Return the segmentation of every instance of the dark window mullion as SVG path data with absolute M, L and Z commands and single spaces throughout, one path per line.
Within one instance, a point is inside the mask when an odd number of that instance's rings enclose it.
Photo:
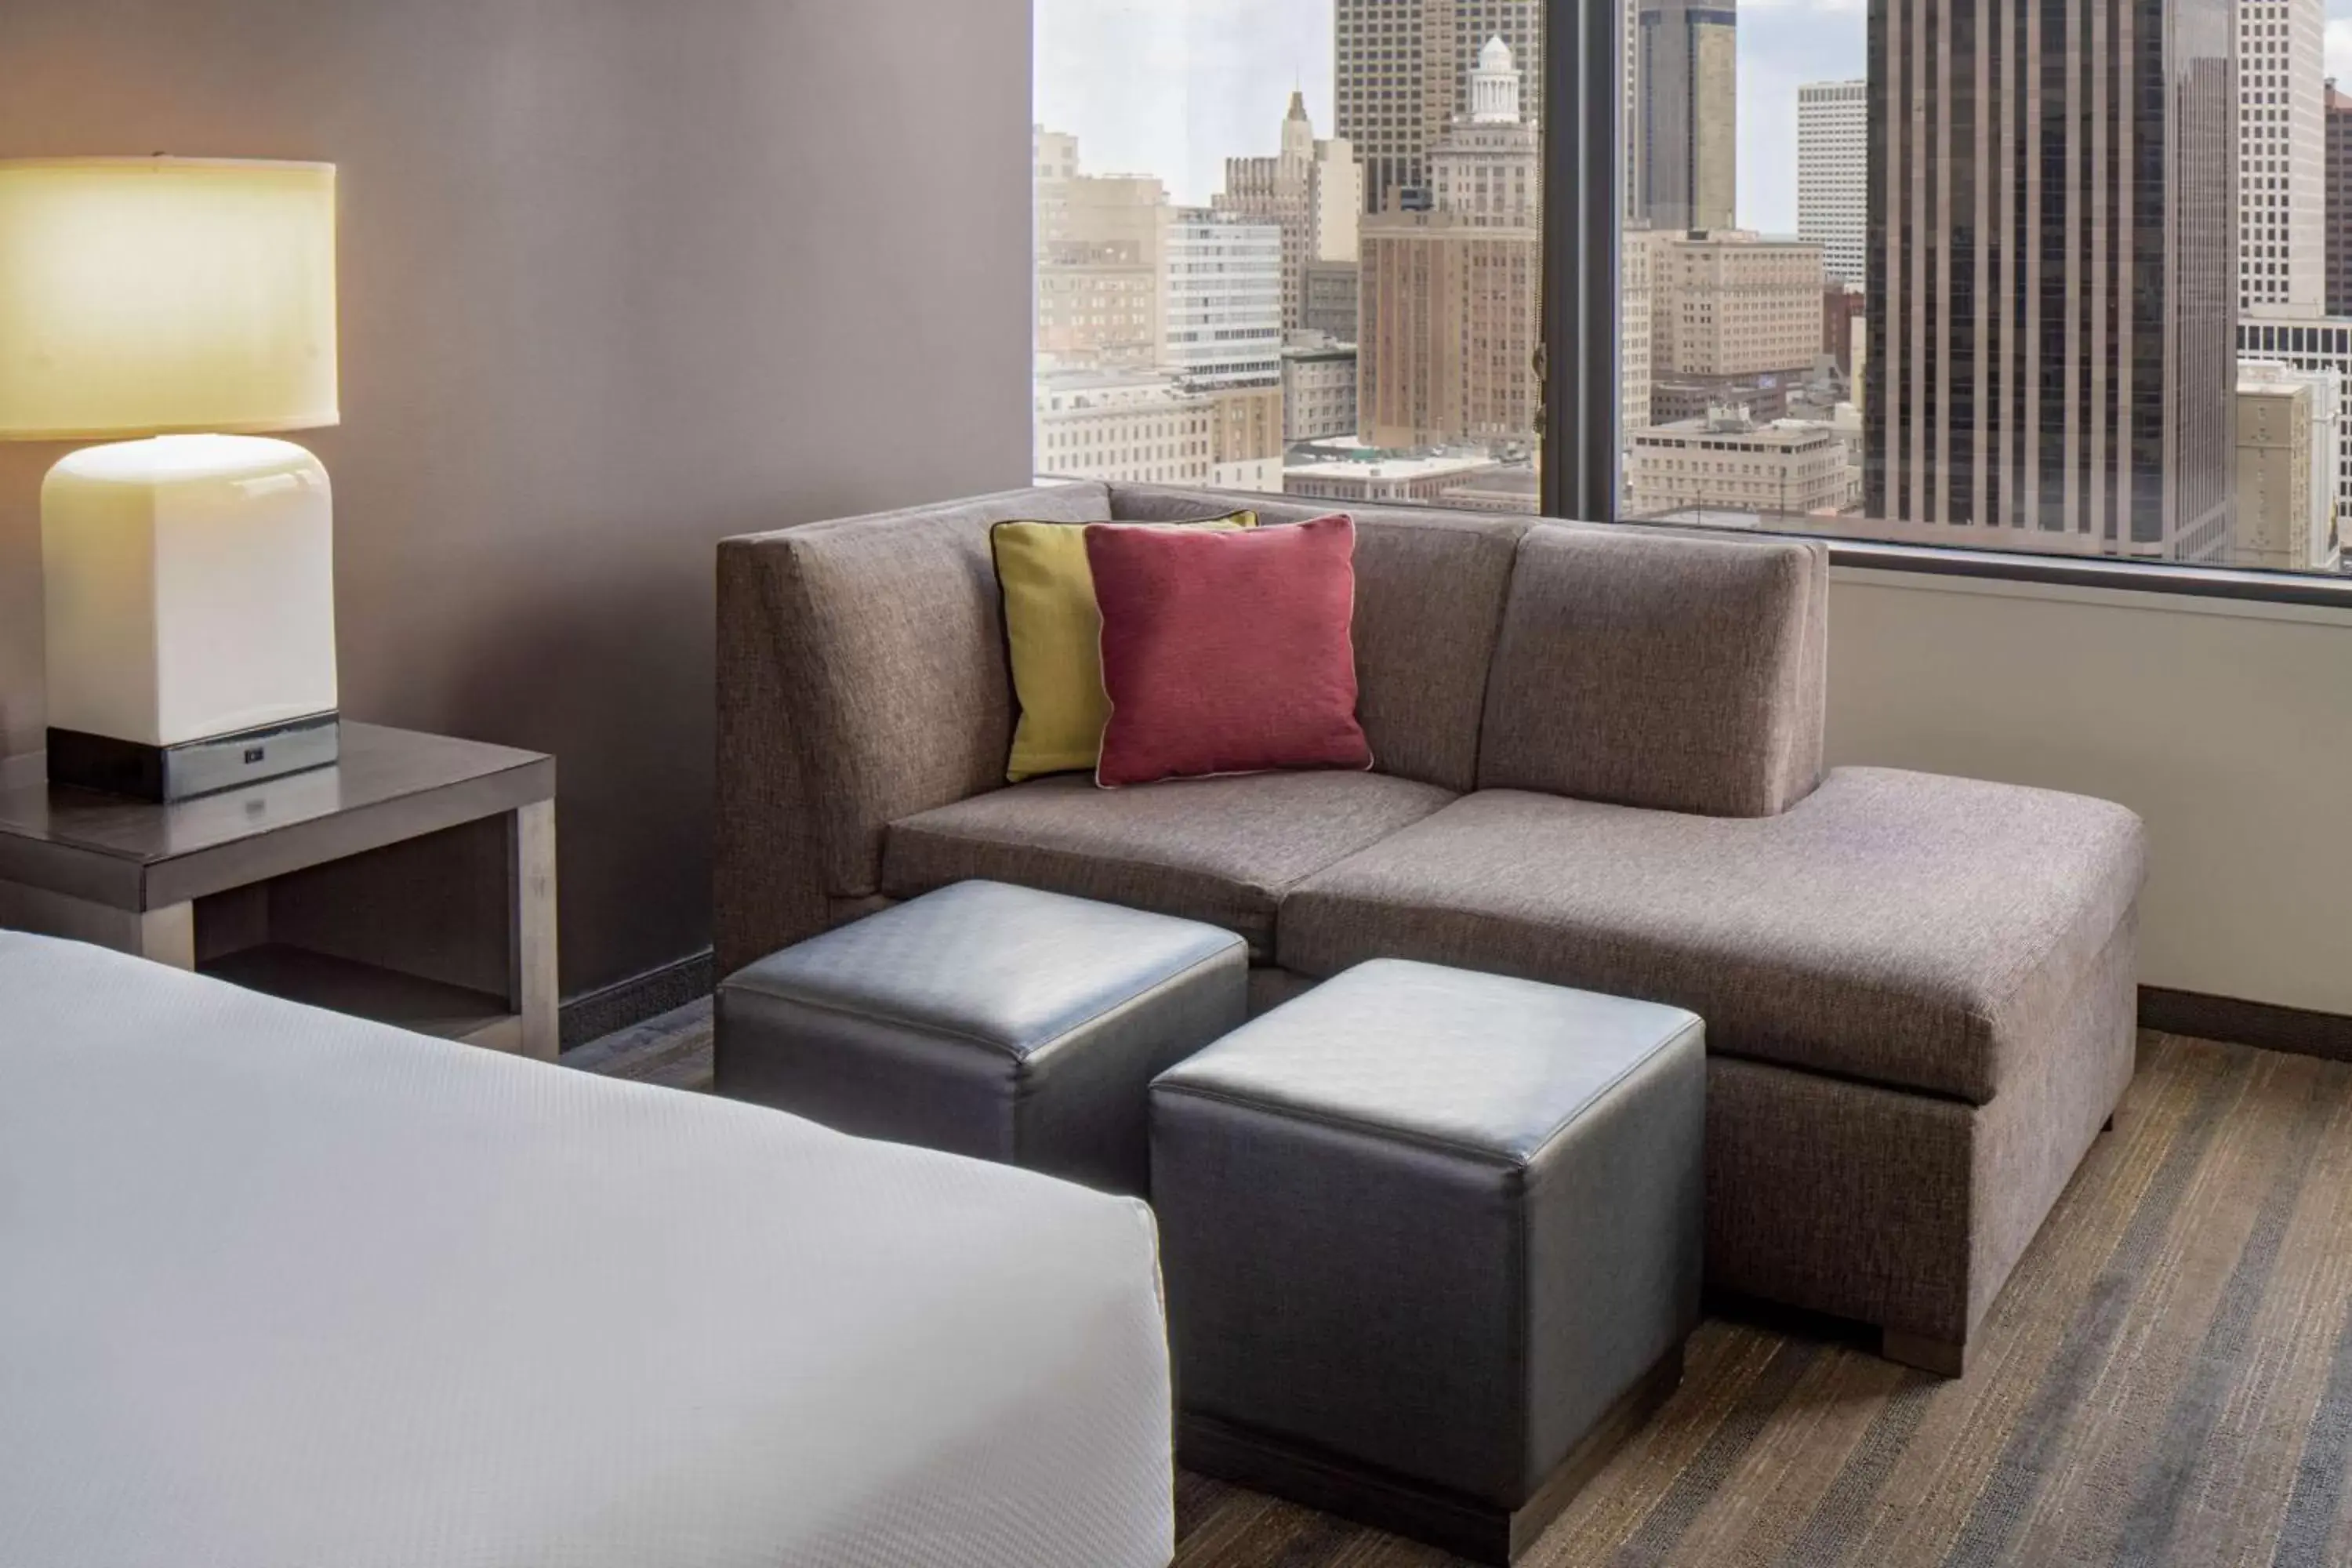
M 1624 205 L 1619 153 L 1622 133 L 1622 0 L 1546 0 L 1542 132 L 1544 140 L 1544 338 L 1548 355 L 1541 474 L 1543 510 L 1549 515 L 1592 520 L 1613 519 L 1620 491 L 1621 410 L 1618 278 Z

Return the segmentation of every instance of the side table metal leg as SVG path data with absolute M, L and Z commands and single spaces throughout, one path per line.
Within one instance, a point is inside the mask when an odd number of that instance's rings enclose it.
M 192 971 L 195 968 L 194 907 L 191 901 L 150 910 L 135 917 L 137 926 L 136 951 L 142 957 L 182 970 Z
M 509 898 L 510 921 L 509 1004 L 522 1019 L 522 1054 L 552 1062 L 559 1054 L 556 838 L 553 801 L 541 801 L 520 807 L 509 819 Z

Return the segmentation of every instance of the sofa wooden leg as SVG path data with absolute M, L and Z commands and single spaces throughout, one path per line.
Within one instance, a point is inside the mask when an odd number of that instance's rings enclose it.
M 1959 1378 L 1965 1372 L 1966 1342 L 1952 1342 L 1883 1329 L 1880 1353 L 1886 1360 L 1949 1378 Z

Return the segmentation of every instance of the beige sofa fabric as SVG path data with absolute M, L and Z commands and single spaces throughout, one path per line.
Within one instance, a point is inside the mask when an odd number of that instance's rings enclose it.
M 1827 604 L 1827 550 L 1817 543 L 1788 541 L 1723 541 L 1650 532 L 1546 526 L 1523 537 L 1488 685 L 1477 780 L 1479 788 L 1528 789 L 1654 809 L 1724 816 L 1768 816 L 1786 809 L 1813 788 L 1822 769 Z
M 2136 923 L 2126 921 L 2086 970 L 2028 1072 L 2013 1076 L 1999 1098 L 1980 1107 L 1727 1056 L 1709 1059 L 1706 1274 L 1715 1288 L 1870 1322 L 1884 1329 L 1958 1346 L 1971 1336 L 2128 1085 L 2135 1066 Z
M 722 973 L 803 934 L 812 898 L 856 899 L 879 891 L 883 830 L 893 818 L 965 798 L 1001 783 L 1014 715 L 987 529 L 1004 519 L 1090 520 L 1108 515 L 1106 486 L 1076 484 L 1013 491 L 950 506 L 823 522 L 721 542 L 719 564 L 723 625 L 719 669 L 718 943 Z
M 1287 890 L 1310 875 L 1445 806 L 1454 796 L 1436 786 L 1361 772 L 1310 772 L 1166 782 L 1107 792 L 1078 774 L 1037 780 L 903 819 L 889 830 L 884 877 L 887 892 L 902 899 L 970 878 L 1003 880 L 1215 923 L 1244 935 L 1259 963 L 1272 959 L 1276 910 Z
M 2132 909 L 2143 879 L 2140 823 L 2123 808 L 2081 796 L 1891 770 L 1844 769 L 1785 814 L 1769 818 L 1706 818 L 1507 791 L 1482 791 L 1316 876 L 1293 892 L 1281 910 L 1276 957 L 1286 967 L 1321 977 L 1373 956 L 1398 956 L 1494 970 L 1686 1007 L 1707 1019 L 1710 1049 L 1985 1104 L 2049 1037 L 2051 1018 Z
M 1355 646 L 1359 685 L 1359 714 L 1381 772 L 1461 792 L 1475 785 L 1487 669 L 1502 620 L 1520 537 L 1531 521 L 1395 508 L 1319 505 L 1290 500 L 1259 506 L 1262 522 L 1279 524 L 1344 510 L 1357 521 Z M 1217 492 L 1171 492 L 1114 485 L 1111 503 L 1118 517 L 1139 520 L 1203 515 L 1203 509 L 1233 503 L 1235 498 Z

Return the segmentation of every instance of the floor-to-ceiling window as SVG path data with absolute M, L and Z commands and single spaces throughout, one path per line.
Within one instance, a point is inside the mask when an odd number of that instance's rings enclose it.
M 1818 532 L 1840 538 L 2308 573 L 2339 570 L 2343 518 L 2352 513 L 2352 321 L 2326 274 L 2332 233 L 2352 212 L 2327 200 L 2329 89 L 2325 0 L 1630 0 L 1625 17 L 1620 517 Z
M 1560 508 L 1626 521 L 1817 533 L 1835 539 L 2322 574 L 2342 570 L 2352 489 L 2352 104 L 2330 86 L 2328 5 L 2352 68 L 2352 0 L 1036 0 L 1035 464 L 1040 474 L 1214 485 L 1334 500 L 1538 510 L 1548 401 L 1558 468 L 1611 469 Z M 1545 166 L 1609 169 L 1615 331 L 1551 345 L 1578 358 L 1577 397 L 1542 378 L 1545 297 L 1566 279 L 1559 182 L 1546 213 Z M 1547 113 L 1546 37 L 1583 48 L 1558 112 Z
M 1506 511 L 1536 510 L 1543 395 L 1538 369 L 1543 293 L 1542 0 L 1038 0 L 1036 16 L 1034 458 L 1040 475 L 1212 485 L 1345 502 L 1422 502 Z

